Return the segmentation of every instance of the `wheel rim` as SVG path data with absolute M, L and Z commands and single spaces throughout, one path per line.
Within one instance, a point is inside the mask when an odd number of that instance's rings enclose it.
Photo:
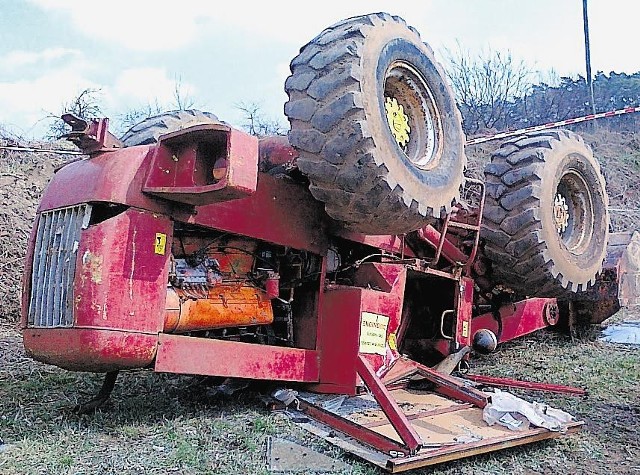
M 591 242 L 595 220 L 592 196 L 586 183 L 579 173 L 574 170 L 570 170 L 563 175 L 558 184 L 553 206 L 553 218 L 556 229 L 561 240 L 568 250 L 576 254 L 582 254 Z
M 421 74 L 409 64 L 398 60 L 390 65 L 386 75 L 384 87 L 385 101 L 384 105 L 387 124 L 396 143 L 415 167 L 425 170 L 435 167 L 438 161 L 442 144 L 442 122 L 432 93 Z

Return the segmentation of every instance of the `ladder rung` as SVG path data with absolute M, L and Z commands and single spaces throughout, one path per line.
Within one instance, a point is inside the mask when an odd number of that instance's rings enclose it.
M 450 226 L 448 227 L 455 227 L 463 229 L 478 231 L 480 230 L 480 226 L 479 225 L 475 225 L 463 223 L 452 221 L 450 221 L 448 225 Z

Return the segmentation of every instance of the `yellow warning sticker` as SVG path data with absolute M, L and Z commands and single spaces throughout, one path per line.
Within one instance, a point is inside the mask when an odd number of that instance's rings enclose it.
M 165 254 L 166 242 L 167 238 L 166 234 L 162 233 L 156 233 L 155 236 L 155 254 L 163 255 Z
M 390 333 L 388 337 L 388 344 L 389 348 L 393 351 L 397 351 L 397 343 L 396 334 L 394 333 Z
M 389 322 L 389 317 L 368 312 L 362 312 L 361 317 L 360 342 L 360 347 L 359 351 L 363 353 L 385 355 L 387 336 L 387 329 Z
M 462 324 L 462 336 L 463 338 L 467 338 L 469 335 L 469 322 L 467 321 L 463 321 Z

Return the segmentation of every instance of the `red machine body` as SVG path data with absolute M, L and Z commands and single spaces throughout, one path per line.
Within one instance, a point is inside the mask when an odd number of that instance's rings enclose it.
M 421 360 L 436 360 L 472 342 L 473 335 L 481 328 L 492 330 L 503 342 L 556 322 L 545 317 L 554 299 L 538 299 L 497 309 L 501 316 L 480 311 L 469 271 L 475 248 L 468 254 L 446 236 L 448 226 L 474 231 L 474 226 L 447 218 L 443 232 L 428 224 L 413 237 L 356 235 L 339 229 L 307 191 L 306 183 L 258 172 L 258 139 L 222 124 L 198 126 L 164 136 L 157 145 L 106 149 L 92 144 L 92 158 L 74 162 L 58 171 L 43 196 L 31 239 L 24 284 L 23 320 L 25 348 L 37 359 L 72 370 L 99 371 L 148 367 L 161 371 L 304 382 L 321 391 L 355 393 L 359 381 L 355 372 L 357 354 L 364 354 L 377 373 L 384 374 L 399 357 L 406 339 L 408 351 Z M 263 168 L 295 159 L 295 152 L 284 140 L 268 139 L 261 151 Z M 263 328 L 279 324 L 288 330 L 261 332 Z M 353 260 L 342 270 L 337 262 Z
M 92 156 L 60 168 L 44 193 L 30 241 L 24 278 L 22 322 L 25 348 L 33 358 L 71 370 L 104 372 L 147 367 L 156 371 L 303 383 L 310 391 L 356 395 L 363 386 L 368 387 L 398 435 L 391 438 L 304 403 L 310 414 L 379 450 L 399 456 L 418 453 L 423 444 L 417 431 L 389 393 L 401 378 L 415 374 L 432 382 L 440 393 L 466 402 L 447 411 L 487 405 L 485 395 L 427 367 L 464 347 L 473 345 L 479 331 L 489 332 L 500 343 L 557 322 L 556 299 L 533 299 L 522 302 L 496 302 L 481 284 L 483 265 L 477 254 L 484 186 L 477 182 L 480 210 L 454 213 L 440 222 L 425 222 L 424 228 L 402 236 L 368 236 L 345 231 L 324 213 L 323 205 L 310 195 L 305 181 L 294 174 L 272 173 L 295 161 L 296 153 L 283 138 L 270 138 L 263 141 L 222 124 L 191 127 L 162 137 L 157 144 L 118 149 L 116 140 L 105 132 L 106 123 L 99 122 L 73 136 Z M 500 444 L 473 449 L 477 453 L 528 442 L 528 437 L 501 437 Z M 427 464 L 449 459 L 458 447 L 431 453 Z M 537 439 L 556 436 L 537 432 L 529 434 Z M 410 468 L 415 462 L 403 458 L 398 464 Z

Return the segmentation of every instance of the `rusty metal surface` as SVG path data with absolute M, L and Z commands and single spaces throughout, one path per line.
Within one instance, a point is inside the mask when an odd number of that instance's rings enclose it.
M 415 430 L 398 404 L 394 399 L 365 357 L 359 355 L 357 362 L 357 369 L 358 373 L 395 430 L 401 439 L 409 454 L 414 454 L 419 450 L 422 445 L 423 441 Z
M 168 269 L 167 262 L 171 236 L 172 224 L 168 219 L 150 213 L 129 209 L 109 219 L 89 226 L 81 232 L 81 238 L 77 246 L 74 281 L 69 283 L 73 290 L 72 315 L 65 316 L 75 327 L 60 330 L 55 328 L 39 329 L 26 328 L 24 335 L 25 346 L 36 359 L 70 369 L 89 371 L 103 371 L 146 366 L 152 361 L 155 351 L 156 333 L 162 329 Z M 156 246 L 159 233 L 165 237 L 165 246 L 162 250 Z M 53 313 L 57 307 L 50 305 L 44 311 Z M 26 317 L 22 324 L 29 326 Z
M 73 287 L 75 276 L 78 246 L 83 228 L 87 228 L 91 212 L 91 205 L 82 205 L 49 211 L 41 214 L 37 226 L 37 232 L 34 246 L 33 261 L 30 285 L 28 308 L 28 325 L 34 327 L 68 327 L 74 324 L 73 304 L 74 300 Z
M 401 379 L 408 379 L 415 375 L 417 377 L 428 380 L 435 385 L 435 392 L 450 398 L 472 404 L 477 407 L 484 408 L 488 402 L 488 396 L 484 393 L 476 389 L 466 385 L 458 379 L 446 374 L 441 373 L 433 369 L 406 358 L 402 358 L 395 363 L 398 373 L 393 379 L 383 380 L 388 384 L 399 381 Z
M 386 373 L 400 356 L 398 352 L 399 334 L 403 311 L 404 295 L 407 277 L 406 265 L 398 264 L 366 263 L 360 266 L 354 277 L 354 285 L 367 289 L 361 294 L 362 298 L 360 314 L 357 318 L 360 320 L 360 353 L 379 375 Z M 378 334 L 374 336 L 375 342 L 365 334 L 372 332 L 367 325 L 373 324 L 383 325 L 372 330 Z M 366 314 L 370 320 L 365 322 Z M 373 322 L 373 315 L 377 316 Z
M 303 428 L 337 446 L 390 472 L 399 472 L 431 465 L 546 439 L 558 437 L 563 434 L 540 428 L 532 428 L 515 432 L 499 425 L 489 426 L 483 421 L 481 407 L 486 401 L 484 394 L 475 399 L 473 404 L 454 402 L 458 396 L 445 396 L 428 391 L 399 389 L 387 392 L 404 412 L 404 417 L 422 441 L 422 448 L 411 454 L 394 428 L 387 413 L 367 395 L 348 398 L 341 402 L 339 407 L 324 404 L 321 398 L 311 397 L 303 394 L 300 398 L 301 409 L 313 419 L 299 423 Z M 584 422 L 573 422 L 568 424 L 568 433 L 575 432 Z M 409 360 L 408 364 L 413 374 L 417 369 Z M 470 396 L 465 388 L 461 397 Z M 438 382 L 441 375 L 435 375 Z
M 309 383 L 319 381 L 319 366 L 317 351 L 220 340 L 178 335 L 160 334 L 158 351 L 155 366 L 155 371 L 185 374 L 192 374 L 254 379 L 303 382 Z
M 421 436 L 393 399 L 381 379 L 389 371 L 401 379 L 414 375 L 432 382 L 439 393 L 483 408 L 487 396 L 423 365 L 400 358 L 398 347 L 410 319 L 430 316 L 428 312 L 418 312 L 418 305 L 432 306 L 435 302 L 423 302 L 421 292 L 433 285 L 437 315 L 449 315 L 448 338 L 433 345 L 444 354 L 470 344 L 476 329 L 491 328 L 504 342 L 555 322 L 550 310 L 554 299 L 533 299 L 500 309 L 499 323 L 491 312 L 473 319 L 474 280 L 462 276 L 462 265 L 435 268 L 422 259 L 405 259 L 400 262 L 369 262 L 365 247 L 410 258 L 414 255 L 405 245 L 404 237 L 358 235 L 335 230 L 321 203 L 314 200 L 304 184 L 258 172 L 258 141 L 226 126 L 199 126 L 162 137 L 158 146 L 139 146 L 98 155 L 62 168 L 45 194 L 40 209 L 49 210 L 71 205 L 114 203 L 124 205 L 95 219 L 81 234 L 77 251 L 73 306 L 75 329 L 25 330 L 25 347 L 35 358 L 71 369 L 105 371 L 154 365 L 155 371 L 254 379 L 300 382 L 317 391 L 353 395 L 367 385 L 388 419 L 396 435 L 383 435 L 313 408 L 315 416 L 381 449 L 406 454 L 417 453 L 422 445 Z M 308 272 L 315 277 L 290 290 L 295 307 L 290 309 L 294 338 L 285 340 L 305 348 L 293 348 L 166 333 L 271 324 L 275 318 L 270 299 L 280 298 L 280 269 L 270 268 L 258 285 L 250 276 L 259 247 L 265 244 L 313 252 L 322 263 Z M 421 236 L 453 263 L 466 263 L 477 239 L 466 247 L 463 242 L 478 230 L 475 222 L 452 221 L 450 234 L 437 232 Z M 262 167 L 292 167 L 294 158 L 285 140 L 262 141 Z M 333 233 L 339 235 L 334 244 L 344 256 L 354 256 L 345 278 L 337 278 L 338 265 L 327 275 L 327 251 Z M 180 242 L 182 255 L 172 259 L 172 289 L 167 293 L 173 237 L 173 221 L 177 221 L 176 232 L 194 233 Z M 216 262 L 216 274 L 210 281 L 207 271 L 187 259 L 198 253 Z M 420 280 L 428 286 L 412 288 L 416 306 L 404 312 L 408 279 Z M 234 240 L 217 247 L 209 244 L 228 234 Z M 414 462 L 403 459 L 397 467 L 408 467 Z M 206 335 L 222 338 L 219 332 Z M 201 144 L 212 147 L 203 151 Z
M 162 329 L 164 321 L 164 306 L 168 276 L 168 259 L 170 251 L 172 231 L 172 222 L 164 217 L 130 208 L 114 217 L 90 226 L 84 231 L 79 245 L 74 286 L 75 327 L 111 328 L 134 332 L 157 332 Z M 163 239 L 163 246 L 157 246 L 159 239 Z
M 456 298 L 457 302 L 456 309 L 456 323 L 455 338 L 457 346 L 454 350 L 456 351 L 466 346 L 471 346 L 471 340 L 473 335 L 472 324 L 473 299 L 474 291 L 473 279 L 466 277 L 462 277 L 456 287 Z
M 168 288 L 167 309 L 163 332 L 176 333 L 253 325 L 264 325 L 272 323 L 274 318 L 271 303 L 265 292 L 252 286 L 233 284 L 220 284 L 201 292 Z
M 137 146 L 97 155 L 89 160 L 74 162 L 63 168 L 56 174 L 44 193 L 39 206 L 40 211 L 92 202 L 117 203 L 171 216 L 180 221 L 252 237 L 284 246 L 324 254 L 328 245 L 327 219 L 322 204 L 314 200 L 304 184 L 295 183 L 260 174 L 255 194 L 247 198 L 191 208 L 171 205 L 168 201 L 155 198 L 142 192 L 146 171 L 150 163 L 150 152 L 154 150 L 154 146 Z
M 337 405 L 326 405 L 319 399 L 310 400 L 304 395 L 299 400 L 299 408 L 314 420 L 302 424 L 304 428 L 340 447 L 391 472 L 399 472 L 556 437 L 563 434 L 541 428 L 535 428 L 514 432 L 499 426 L 490 427 L 482 420 L 482 408 L 488 403 L 488 395 L 466 385 L 461 381 L 405 359 L 398 360 L 392 379 L 379 380 L 364 358 L 360 358 L 359 372 L 367 384 L 377 404 L 365 404 L 372 399 L 369 395 L 348 398 Z M 385 386 L 399 377 L 404 378 L 423 377 L 435 384 L 438 395 L 429 391 L 388 390 Z M 530 387 L 579 394 L 579 389 L 556 385 L 537 385 L 533 383 Z M 568 434 L 577 430 L 584 422 L 570 422 L 567 428 Z M 523 383 L 499 378 L 492 383 Z M 462 404 L 453 400 L 467 401 Z
M 169 202 L 153 198 L 142 193 L 142 187 L 148 164 L 148 154 L 153 146 L 139 146 L 122 149 L 113 152 L 98 154 L 90 159 L 73 162 L 62 168 L 56 173 L 44 192 L 38 210 L 40 211 L 92 202 L 100 202 L 117 203 L 151 211 L 169 214 L 172 208 Z
M 65 123 L 71 126 L 72 130 L 63 137 L 76 145 L 84 154 L 93 154 L 99 152 L 111 151 L 123 147 L 122 142 L 112 134 L 108 130 L 109 119 L 105 118 L 99 119 L 93 119 L 88 122 L 83 119 L 68 113 L 61 116 Z
M 366 444 L 382 452 L 400 454 L 406 453 L 408 449 L 403 444 L 343 417 L 319 406 L 300 400 L 300 408 L 303 413 L 318 421 L 351 437 L 361 443 Z
M 451 263 L 464 263 L 469 258 L 460 250 L 437 230 L 432 225 L 426 225 L 417 232 L 418 237 L 427 243 L 435 249 L 440 249 L 442 257 Z
M 355 394 L 357 381 L 355 367 L 359 344 L 360 318 L 361 301 L 363 289 L 348 287 L 330 289 L 320 294 L 321 299 L 318 306 L 317 341 L 316 347 L 319 357 L 319 384 L 310 386 L 310 390 L 333 393 Z
M 296 249 L 305 250 L 324 255 L 328 245 L 327 220 L 322 204 L 314 200 L 305 185 L 286 181 L 260 173 L 256 193 L 248 198 L 197 207 L 195 214 L 186 209 L 176 209 L 172 214 L 176 220 L 255 238 L 275 244 L 292 247 Z
M 513 379 L 509 378 L 495 377 L 480 375 L 465 374 L 464 377 L 465 378 L 478 383 L 495 387 L 517 388 L 538 391 L 549 392 L 579 396 L 586 396 L 587 392 L 585 389 L 569 386 L 554 384 L 533 382 Z

